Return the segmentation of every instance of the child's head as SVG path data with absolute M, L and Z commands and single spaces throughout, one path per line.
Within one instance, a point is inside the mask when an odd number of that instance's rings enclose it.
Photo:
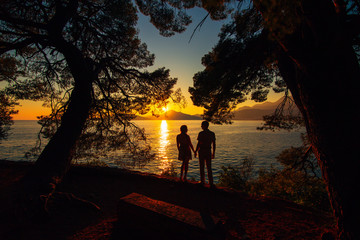
M 186 125 L 182 125 L 180 128 L 181 133 L 187 133 L 188 130 Z

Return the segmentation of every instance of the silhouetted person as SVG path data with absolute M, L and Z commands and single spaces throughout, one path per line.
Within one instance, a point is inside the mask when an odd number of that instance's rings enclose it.
M 208 129 L 209 125 L 208 121 L 203 121 L 201 125 L 203 131 L 200 132 L 198 136 L 198 143 L 196 147 L 195 154 L 195 158 L 198 151 L 199 152 L 199 156 L 200 174 L 201 184 L 205 184 L 205 177 L 204 166 L 206 162 L 206 166 L 208 175 L 208 180 L 211 187 L 214 187 L 213 180 L 211 164 L 211 160 L 215 157 L 216 142 L 215 133 L 211 131 Z M 212 145 L 212 149 L 211 151 L 211 147 Z
M 194 153 L 195 152 L 189 135 L 187 133 L 188 130 L 186 125 L 182 125 L 180 128 L 181 133 L 177 135 L 176 139 L 178 151 L 179 151 L 178 159 L 183 161 L 182 162 L 180 180 L 185 181 L 186 181 L 187 174 L 188 170 L 188 166 L 189 162 L 192 158 L 191 149 Z

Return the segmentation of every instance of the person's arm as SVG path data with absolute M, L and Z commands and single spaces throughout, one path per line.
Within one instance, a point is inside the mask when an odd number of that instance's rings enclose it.
M 195 159 L 197 157 L 197 153 L 199 149 L 199 142 L 198 142 L 194 153 L 195 155 Z
M 216 143 L 216 139 L 214 134 L 213 144 L 213 148 L 212 159 L 216 158 L 215 157 Z
M 193 145 L 191 141 L 190 136 L 188 136 L 188 139 L 191 150 L 195 153 L 195 151 Z
M 199 148 L 199 143 L 198 141 L 195 151 L 196 153 L 198 151 L 200 147 Z
M 194 154 L 195 152 L 195 159 L 197 155 L 197 153 L 200 147 L 199 142 L 199 135 L 197 139 L 198 141 Z
M 179 136 L 176 137 L 176 142 L 178 151 L 179 151 L 180 145 L 179 140 Z

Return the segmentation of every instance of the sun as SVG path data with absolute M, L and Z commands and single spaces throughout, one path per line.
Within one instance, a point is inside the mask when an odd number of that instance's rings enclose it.
M 166 111 L 167 113 L 168 109 L 167 107 L 163 107 L 162 109 L 165 113 Z

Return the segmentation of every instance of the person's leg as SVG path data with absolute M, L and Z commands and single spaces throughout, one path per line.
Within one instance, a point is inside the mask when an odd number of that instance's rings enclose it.
M 180 179 L 182 182 L 183 178 L 184 166 L 184 161 L 183 159 L 181 167 Z
M 200 180 L 202 184 L 205 184 L 205 179 L 204 164 L 204 160 L 199 154 L 199 158 L 200 174 Z
M 188 169 L 189 159 L 185 159 L 187 160 L 184 160 L 184 175 L 183 180 L 186 181 L 187 179 L 187 175 Z
M 206 165 L 208 176 L 209 185 L 212 186 L 213 186 L 213 180 L 212 171 L 211 162 L 211 158 L 207 159 L 206 160 Z

